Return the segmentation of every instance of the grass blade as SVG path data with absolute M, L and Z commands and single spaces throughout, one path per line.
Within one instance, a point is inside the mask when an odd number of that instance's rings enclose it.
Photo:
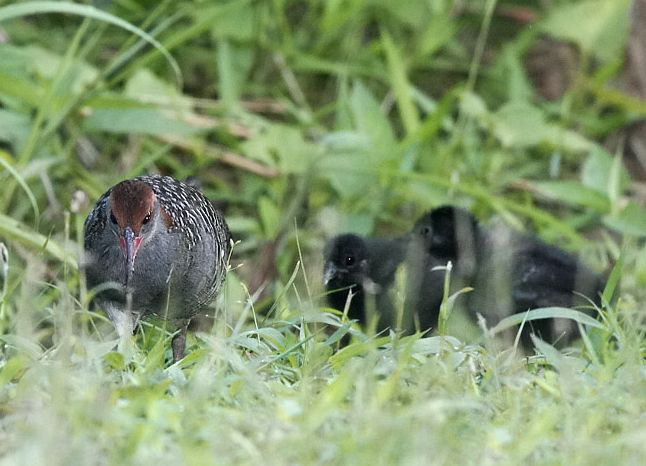
M 31 190 L 22 177 L 14 168 L 13 166 L 8 163 L 0 153 L 0 163 L 14 178 L 26 194 L 31 204 L 35 219 L 34 224 L 34 229 L 37 230 L 39 224 L 40 214 L 38 206 L 36 199 Z
M 582 324 L 597 328 L 603 328 L 603 325 L 597 320 L 582 312 L 566 308 L 558 307 L 546 307 L 544 308 L 535 309 L 527 312 L 518 313 L 503 319 L 495 326 L 491 330 L 491 334 L 494 335 L 502 331 L 520 324 L 524 321 L 529 321 L 541 319 L 556 318 L 563 318 L 570 319 Z
M 178 88 L 182 88 L 182 75 L 178 64 L 167 49 L 149 34 L 130 23 L 118 17 L 89 5 L 82 5 L 70 2 L 56 1 L 35 1 L 11 5 L 0 8 L 0 22 L 25 16 L 37 14 L 55 13 L 70 14 L 94 19 L 112 24 L 138 36 L 150 44 L 161 53 L 170 65 L 174 73 Z
M 0 234 L 10 239 L 15 240 L 35 249 L 41 249 L 49 255 L 77 269 L 78 265 L 76 260 L 72 254 L 66 251 L 55 241 L 37 232 L 28 229 L 20 222 L 6 215 L 0 213 Z

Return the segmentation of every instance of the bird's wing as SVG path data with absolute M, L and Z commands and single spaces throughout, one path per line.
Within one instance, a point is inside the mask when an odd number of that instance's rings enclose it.
M 88 215 L 84 223 L 84 238 L 85 248 L 87 249 L 92 246 L 93 242 L 100 234 L 104 230 L 106 222 L 105 206 L 108 201 L 110 190 L 102 195 Z
M 570 306 L 577 292 L 594 299 L 598 299 L 598 291 L 603 288 L 603 278 L 589 269 L 583 262 L 573 255 L 554 246 L 544 243 L 537 239 L 525 237 L 519 241 L 517 251 L 514 257 L 514 268 L 512 289 L 514 293 L 514 298 L 524 302 L 535 301 L 535 307 L 541 307 L 558 305 L 565 306 Z

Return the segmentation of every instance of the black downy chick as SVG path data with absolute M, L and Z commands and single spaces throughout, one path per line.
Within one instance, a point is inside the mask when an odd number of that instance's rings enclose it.
M 408 256 L 410 284 L 407 294 L 407 306 L 414 306 L 420 314 L 420 323 L 425 326 L 436 327 L 443 293 L 444 270 L 430 271 L 436 265 L 445 265 L 449 260 L 453 263 L 452 280 L 458 287 L 470 286 L 475 289 L 466 296 L 467 308 L 473 318 L 477 311 L 494 323 L 507 316 L 533 309 L 553 306 L 570 307 L 588 302 L 579 295 L 586 296 L 598 305 L 606 280 L 592 271 L 574 256 L 535 237 L 515 233 L 503 226 L 486 227 L 481 225 L 471 213 L 463 209 L 450 206 L 441 206 L 422 216 L 417 222 L 412 232 Z M 547 341 L 554 342 L 558 337 L 553 319 L 539 319 L 524 324 L 530 329 L 521 335 L 524 348 L 531 348 L 530 332 Z
M 480 229 L 474 217 L 464 210 L 447 206 L 438 208 L 422 216 L 415 224 L 411 232 L 406 258 L 407 270 L 407 285 L 405 306 L 407 313 L 417 317 L 420 330 L 437 329 L 440 309 L 444 292 L 445 267 L 450 260 L 453 266 L 452 277 L 452 291 L 472 283 L 475 273 L 477 260 L 476 253 L 479 249 L 483 240 Z
M 368 320 L 366 299 L 374 299 L 379 331 L 389 327 L 394 315 L 394 308 L 388 292 L 394 280 L 397 267 L 405 260 L 406 242 L 404 238 L 385 239 L 381 238 L 365 238 L 352 234 L 341 234 L 329 240 L 324 251 L 324 266 L 323 279 L 329 306 L 338 310 L 344 310 L 348 297 L 348 293 L 353 293 L 347 315 L 365 325 Z

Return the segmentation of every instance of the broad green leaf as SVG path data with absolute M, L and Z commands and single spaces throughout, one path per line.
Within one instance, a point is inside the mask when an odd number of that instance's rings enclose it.
M 11 144 L 16 149 L 20 148 L 30 133 L 31 122 L 27 115 L 0 108 L 0 141 L 1 141 Z
M 327 134 L 321 141 L 327 154 L 317 163 L 318 171 L 322 177 L 327 178 L 335 190 L 345 199 L 366 191 L 376 180 L 377 170 L 369 154 L 370 146 L 370 141 L 365 134 L 349 131 L 341 131 Z
M 613 165 L 613 158 L 606 150 L 601 147 L 596 147 L 590 153 L 584 162 L 581 173 L 581 180 L 584 185 L 607 196 L 608 194 L 608 188 L 609 174 L 611 173 Z M 621 193 L 628 187 L 630 180 L 627 170 L 621 165 L 620 184 Z
M 392 128 L 388 119 L 383 113 L 378 103 L 374 97 L 366 87 L 361 82 L 357 81 L 352 90 L 350 98 L 351 108 L 352 115 L 358 131 L 367 137 L 370 142 L 371 147 L 370 152 L 373 158 L 379 160 L 397 158 L 397 148 L 395 136 Z
M 504 70 L 505 76 L 500 76 L 502 82 L 505 82 L 508 90 L 508 99 L 511 101 L 521 101 L 533 98 L 533 87 L 527 76 L 525 66 L 521 59 L 516 48 L 511 46 L 505 48 L 502 53 L 501 60 L 498 66 Z
M 377 182 L 378 176 L 377 167 L 372 155 L 367 152 L 339 152 L 327 155 L 317 164 L 318 172 L 325 178 L 329 180 L 332 186 L 339 194 L 343 198 L 349 198 L 366 192 Z
M 272 142 L 279 159 L 278 167 L 281 173 L 302 173 L 306 171 L 310 165 L 313 157 L 317 155 L 319 151 L 318 146 L 305 140 L 302 132 L 298 128 L 286 125 L 272 125 L 266 137 Z
M 0 69 L 0 96 L 5 96 L 13 98 L 23 106 L 28 105 L 32 107 L 37 107 L 42 103 L 42 99 L 44 95 L 44 89 L 30 81 L 28 76 L 21 73 L 11 74 Z
M 556 369 L 561 369 L 563 360 L 563 355 L 553 346 L 532 334 L 531 337 L 532 342 L 539 354 L 543 355 L 548 363 Z
M 584 152 L 592 149 L 594 144 L 578 133 L 568 130 L 554 124 L 547 123 L 543 112 L 538 108 L 525 101 L 517 100 L 503 105 L 498 111 L 491 115 L 492 129 L 496 136 L 505 147 L 525 148 L 542 144 L 546 144 L 550 146 L 561 148 L 570 152 Z
M 284 351 L 287 345 L 285 337 L 282 333 L 275 329 L 270 327 L 264 327 L 250 332 L 259 335 L 269 342 L 270 345 L 275 349 L 280 351 Z
M 433 15 L 427 25 L 418 43 L 418 54 L 423 57 L 431 56 L 437 51 L 449 43 L 458 30 L 456 23 L 451 15 L 447 13 Z
M 170 110 L 160 110 L 148 107 L 138 108 L 94 108 L 82 123 L 85 131 L 100 131 L 121 134 L 146 134 L 160 136 L 166 136 L 170 135 L 185 136 L 197 134 L 202 130 L 176 118 L 177 112 Z
M 157 104 L 169 105 L 174 110 L 181 108 L 188 110 L 190 106 L 189 102 L 179 93 L 175 87 L 161 79 L 147 69 L 143 68 L 136 71 L 127 81 L 124 90 L 124 95 L 131 98 L 136 101 Z
M 548 127 L 545 121 L 543 113 L 537 108 L 527 102 L 519 100 L 510 102 L 501 107 L 496 113 L 492 115 L 494 133 L 503 145 L 509 147 L 528 147 L 537 145 L 547 138 L 548 131 Z
M 646 211 L 643 206 L 631 200 L 628 205 L 617 214 L 604 217 L 603 221 L 605 225 L 621 233 L 636 236 L 646 236 Z
M 524 321 L 529 321 L 541 319 L 561 318 L 573 320 L 582 324 L 597 328 L 603 328 L 602 324 L 597 320 L 582 312 L 571 309 L 559 307 L 548 307 L 531 310 L 526 312 L 518 313 L 503 319 L 489 331 L 494 335 L 502 331 L 520 324 Z
M 261 162 L 268 166 L 276 168 L 278 166 L 273 146 L 264 134 L 260 134 L 248 140 L 243 142 L 239 146 L 240 150 L 248 157 Z
M 589 207 L 601 212 L 609 211 L 610 205 L 608 198 L 603 194 L 576 181 L 564 180 L 562 181 L 547 181 L 531 182 L 532 186 L 543 195 L 549 198 L 571 205 Z
M 460 111 L 466 115 L 478 119 L 482 119 L 489 115 L 489 113 L 486 104 L 482 98 L 478 95 L 474 93 L 470 92 L 465 92 L 462 96 L 460 103 Z
M 546 138 L 543 142 L 548 144 L 552 147 L 559 148 L 571 153 L 581 153 L 588 152 L 595 147 L 595 143 L 585 137 L 579 133 L 574 131 L 564 129 L 563 127 L 555 124 L 549 124 L 547 129 Z
M 247 156 L 279 169 L 281 173 L 304 173 L 319 150 L 317 146 L 305 140 L 301 131 L 294 127 L 283 124 L 271 124 L 253 138 L 242 143 L 240 147 Z
M 60 71 L 62 63 L 64 59 L 63 57 L 50 51 L 37 46 L 29 46 L 22 50 L 30 60 L 30 65 L 39 76 L 49 79 L 55 78 Z M 78 60 L 73 60 L 69 69 L 66 73 L 66 79 L 61 83 L 62 89 L 58 92 L 76 94 L 81 92 L 97 78 L 98 72 L 95 68 L 85 63 Z
M 433 336 L 431 337 L 419 338 L 414 341 L 412 347 L 412 351 L 416 353 L 429 354 L 437 354 L 444 350 L 454 350 L 463 345 L 457 338 L 450 336 Z
M 64 57 L 52 51 L 36 45 L 24 46 L 20 47 L 3 43 L 0 47 L 0 61 L 2 69 L 10 73 L 17 75 L 35 75 L 39 78 L 51 79 L 55 78 L 60 69 Z M 68 77 L 62 85 L 71 92 L 77 93 L 81 91 L 98 76 L 98 71 L 92 66 L 77 59 L 72 59 Z
M 0 63 L 3 70 L 7 72 L 21 74 L 26 74 L 32 63 L 32 58 L 25 51 L 28 47 L 24 47 L 13 45 L 10 43 L 0 44 Z
M 541 30 L 558 39 L 574 42 L 587 52 L 602 60 L 614 59 L 619 53 L 623 53 L 623 49 L 627 36 L 630 4 L 629 0 L 584 0 L 570 3 L 566 2 L 554 7 L 552 11 L 540 25 Z

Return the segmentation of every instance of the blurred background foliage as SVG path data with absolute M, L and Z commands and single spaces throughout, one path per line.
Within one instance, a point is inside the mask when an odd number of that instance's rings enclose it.
M 0 2 L 0 243 L 0 368 L 0 457 L 3 464 L 167 464 L 250 464 L 643 464 L 645 400 L 643 304 L 646 294 L 646 184 L 646 0 L 101 0 L 81 2 Z M 500 220 L 583 256 L 596 269 L 621 271 L 621 299 L 599 313 L 601 331 L 564 353 L 538 340 L 536 354 L 522 360 L 480 338 L 476 347 L 454 339 L 385 336 L 374 341 L 361 335 L 341 351 L 335 351 L 349 325 L 321 309 L 322 248 L 327 238 L 342 231 L 389 236 L 405 233 L 422 212 L 447 201 L 469 208 L 483 221 Z M 147 320 L 132 352 L 116 352 L 111 327 L 103 315 L 88 312 L 88 296 L 76 268 L 84 218 L 96 199 L 113 183 L 146 172 L 193 179 L 223 211 L 237 241 L 220 317 L 210 330 L 190 338 L 188 357 L 177 365 L 166 365 L 168 342 Z M 332 336 L 309 324 L 323 321 L 340 327 Z
M 41 284 L 56 281 L 76 285 L 75 263 L 84 215 L 100 194 L 123 178 L 151 172 L 196 179 L 206 194 L 223 209 L 238 244 L 234 257 L 236 272 L 252 296 L 271 301 L 288 281 L 301 254 L 314 290 L 320 292 L 321 251 L 326 238 L 340 231 L 385 235 L 404 234 L 423 211 L 447 201 L 469 207 L 484 221 L 495 214 L 516 228 L 538 232 L 543 238 L 584 255 L 598 270 L 609 267 L 627 240 L 631 245 L 631 277 L 624 277 L 624 285 L 643 285 L 646 280 L 646 255 L 635 239 L 646 234 L 644 172 L 638 137 L 630 133 L 646 113 L 639 86 L 631 80 L 631 20 L 629 0 L 538 1 L 361 0 L 99 1 L 82 3 L 50 2 L 13 2 L 0 9 L 0 233 L 12 255 L 7 301 L 26 277 L 51 301 L 56 293 Z M 157 49 L 142 37 L 145 30 L 159 42 Z M 138 27 L 139 36 L 118 21 Z

